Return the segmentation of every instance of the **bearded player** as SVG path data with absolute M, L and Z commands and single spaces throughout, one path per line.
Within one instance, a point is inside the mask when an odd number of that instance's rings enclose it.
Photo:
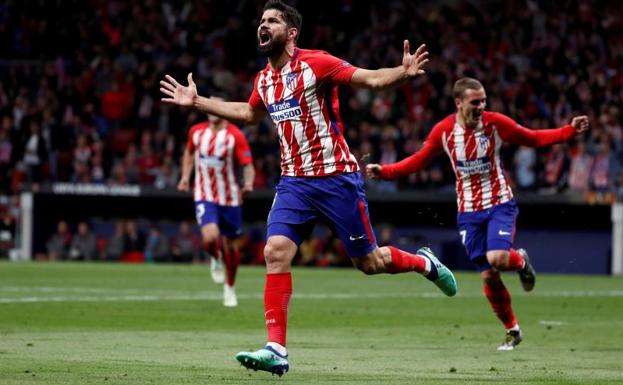
M 355 267 L 366 274 L 418 272 L 434 283 L 448 296 L 456 295 L 456 282 L 452 274 L 428 248 L 420 248 L 415 255 L 390 246 L 378 247 L 370 221 L 362 176 L 357 161 L 350 151 L 343 135 L 343 124 L 339 114 L 338 85 L 344 85 L 381 90 L 393 87 L 423 73 L 428 54 L 423 44 L 411 55 L 408 41 L 404 41 L 403 63 L 398 67 L 369 70 L 358 68 L 325 52 L 298 48 L 296 44 L 301 28 L 301 15 L 296 9 L 279 1 L 270 0 L 265 5 L 257 32 L 258 49 L 268 58 L 268 64 L 256 76 L 253 92 L 248 102 L 228 103 L 199 96 L 191 75 L 188 76 L 189 86 L 183 86 L 168 75 L 161 82 L 161 90 L 167 97 L 161 101 L 194 108 L 231 120 L 258 124 L 268 113 L 277 128 L 281 149 L 281 177 L 267 222 L 267 244 L 264 251 L 267 269 L 264 299 L 268 343 L 258 351 L 237 353 L 236 359 L 244 366 L 281 375 L 289 370 L 286 342 L 287 311 L 292 290 L 291 264 L 298 247 L 316 221 L 328 222 L 342 242 Z

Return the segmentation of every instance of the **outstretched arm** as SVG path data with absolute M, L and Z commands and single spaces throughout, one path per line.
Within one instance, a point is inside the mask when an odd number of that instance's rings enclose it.
M 511 119 L 501 114 L 497 114 L 496 120 L 497 120 L 498 131 L 502 140 L 516 144 L 533 147 L 543 147 L 559 143 L 568 141 L 575 135 L 581 134 L 589 129 L 589 121 L 587 116 L 578 116 L 573 118 L 570 124 L 559 128 L 538 130 L 529 129 L 521 126 Z
M 265 111 L 252 108 L 248 103 L 242 102 L 228 102 L 216 99 L 207 98 L 198 95 L 196 85 L 193 81 L 191 72 L 188 76 L 188 86 L 184 86 L 177 82 L 174 78 L 169 75 L 165 75 L 165 79 L 160 81 L 160 91 L 167 96 L 161 99 L 162 102 L 173 104 L 185 107 L 193 107 L 205 113 L 218 116 L 227 120 L 241 122 L 247 124 L 255 124 L 260 122 L 265 116 Z
M 372 179 L 378 179 L 391 180 L 398 179 L 421 170 L 427 165 L 428 165 L 437 153 L 437 147 L 427 140 L 424 145 L 420 150 L 408 157 L 396 163 L 383 165 L 375 164 L 370 164 L 366 166 L 366 175 Z
M 397 85 L 401 84 L 408 79 L 425 73 L 423 68 L 428 61 L 428 53 L 424 44 L 420 45 L 414 54 L 410 54 L 409 41 L 405 39 L 403 45 L 404 51 L 402 65 L 394 68 L 383 68 L 375 70 L 369 70 L 360 68 L 355 71 L 351 79 L 351 84 L 355 87 L 378 89 L 390 88 Z

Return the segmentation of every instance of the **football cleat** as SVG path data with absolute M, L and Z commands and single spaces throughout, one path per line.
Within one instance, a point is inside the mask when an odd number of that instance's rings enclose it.
M 509 330 L 506 334 L 505 341 L 496 349 L 499 351 L 509 351 L 514 350 L 517 345 L 523 340 L 523 336 L 521 330 Z
M 223 295 L 224 293 L 223 302 L 224 306 L 229 307 L 236 307 L 238 304 L 236 295 L 235 290 L 233 286 L 229 286 L 226 282 L 224 286 L 224 290 Z
M 210 257 L 210 267 L 211 277 L 214 283 L 219 284 L 224 283 L 224 267 L 222 259 L 214 257 Z
M 281 377 L 284 374 L 289 370 L 288 356 L 282 356 L 271 347 L 266 345 L 265 347 L 254 352 L 239 352 L 235 357 L 238 362 L 243 366 L 249 369 L 266 371 Z
M 526 250 L 524 249 L 517 249 L 517 253 L 518 253 L 523 257 L 525 262 L 525 266 L 520 270 L 518 270 L 518 274 L 523 288 L 526 291 L 532 291 L 535 285 L 536 274 L 534 269 L 530 262 L 530 260 Z
M 437 279 L 431 280 L 446 296 L 452 296 L 456 295 L 457 291 L 457 285 L 456 280 L 453 274 L 444 264 L 439 261 L 430 248 L 426 247 L 422 247 L 415 253 L 430 260 L 435 267 L 437 271 Z

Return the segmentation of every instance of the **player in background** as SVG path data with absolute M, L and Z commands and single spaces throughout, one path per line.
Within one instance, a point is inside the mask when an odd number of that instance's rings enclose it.
M 182 161 L 182 174 L 177 188 L 182 191 L 189 191 L 191 174 L 194 166 L 194 198 L 197 221 L 201 229 L 202 243 L 207 253 L 211 255 L 212 278 L 218 283 L 224 283 L 224 305 L 228 307 L 238 306 L 234 287 L 236 274 L 240 259 L 236 238 L 240 235 L 242 223 L 242 196 L 246 193 L 252 191 L 255 175 L 250 148 L 246 139 L 237 126 L 215 115 L 208 115 L 208 121 L 202 122 L 191 127 L 188 134 L 188 138 Z M 240 188 L 236 179 L 235 163 L 242 167 L 243 184 Z M 224 279 L 222 269 L 214 262 L 221 257 L 225 265 L 226 279 Z
M 345 85 L 381 90 L 395 86 L 423 73 L 428 54 L 423 44 L 411 55 L 408 41 L 404 41 L 403 63 L 397 67 L 372 70 L 358 68 L 323 51 L 301 49 L 296 46 L 303 18 L 296 9 L 277 0 L 270 0 L 265 4 L 257 32 L 258 49 L 269 59 L 266 67 L 257 73 L 252 94 L 248 102 L 232 103 L 199 96 L 191 74 L 188 75 L 188 86 L 184 86 L 168 75 L 160 83 L 160 91 L 166 95 L 161 101 L 190 107 L 231 120 L 258 124 L 268 113 L 277 128 L 281 151 L 281 177 L 267 223 L 267 242 L 264 252 L 267 269 L 264 297 L 265 313 L 268 341 L 265 347 L 256 351 L 238 353 L 235 358 L 244 366 L 281 375 L 289 370 L 286 342 L 287 312 L 292 290 L 291 263 L 301 242 L 319 219 L 328 222 L 342 242 L 354 265 L 366 274 L 418 272 L 434 283 L 448 296 L 456 295 L 456 282 L 451 272 L 425 247 L 412 254 L 391 246 L 379 247 L 370 222 L 362 175 L 355 157 L 350 152 L 343 134 L 343 124 L 339 114 L 338 85 Z
M 458 210 L 457 221 L 459 232 L 469 257 L 479 270 L 484 284 L 484 292 L 494 311 L 506 329 L 506 339 L 497 350 L 513 350 L 522 340 L 522 333 L 511 306 L 511 297 L 501 278 L 500 271 L 517 271 L 524 290 L 531 291 L 535 284 L 535 273 L 525 250 L 512 248 L 515 232 L 515 222 L 518 211 L 509 183 L 501 164 L 500 149 L 503 141 L 526 146 L 541 147 L 564 142 L 588 129 L 589 123 L 587 116 L 574 117 L 569 125 L 555 129 L 535 130 L 524 128 L 503 114 L 485 111 L 487 96 L 484 88 L 478 80 L 470 78 L 462 78 L 454 84 L 453 94 L 457 112 L 445 118 L 434 127 L 420 150 L 399 162 L 385 165 L 368 164 L 365 171 L 369 177 L 393 180 L 421 170 L 439 153 L 443 151 L 448 155 L 455 173 Z

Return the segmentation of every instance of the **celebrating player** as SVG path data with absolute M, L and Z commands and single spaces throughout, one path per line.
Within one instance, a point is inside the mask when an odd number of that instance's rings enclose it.
M 281 177 L 267 223 L 267 244 L 264 251 L 267 269 L 264 299 L 268 342 L 264 348 L 254 352 L 241 352 L 235 356 L 246 367 L 282 374 L 289 369 L 286 348 L 286 330 L 288 306 L 292 292 L 291 263 L 300 243 L 317 220 L 327 221 L 342 241 L 354 265 L 365 274 L 419 272 L 434 283 L 448 296 L 456 294 L 456 282 L 451 272 L 439 262 L 429 248 L 422 248 L 414 255 L 390 246 L 379 248 L 370 222 L 362 177 L 356 159 L 350 152 L 343 135 L 343 125 L 339 112 L 337 86 L 344 84 L 375 89 L 389 88 L 424 73 L 423 67 L 428 60 L 424 44 L 411 55 L 408 41 L 404 41 L 404 52 L 402 66 L 373 70 L 357 68 L 325 52 L 301 49 L 296 46 L 302 19 L 298 11 L 280 1 L 270 0 L 265 5 L 257 31 L 258 48 L 268 59 L 268 65 L 257 74 L 249 102 L 229 103 L 199 96 L 191 75 L 188 75 L 188 86 L 183 86 L 170 76 L 161 82 L 161 90 L 167 97 L 162 101 L 183 106 L 191 106 L 226 119 L 254 123 L 261 121 L 268 112 L 277 127 L 281 148 Z
M 237 299 L 234 288 L 236 274 L 240 258 L 236 238 L 240 235 L 242 222 L 242 194 L 252 191 L 255 174 L 251 154 L 247 141 L 238 127 L 215 115 L 208 115 L 208 121 L 197 124 L 190 128 L 182 162 L 182 174 L 178 186 L 178 190 L 189 191 L 190 176 L 194 165 L 195 172 L 194 195 L 197 222 L 201 228 L 203 247 L 211 256 L 212 278 L 218 283 L 223 283 L 222 266 L 219 271 L 217 259 L 224 259 L 226 275 L 223 302 L 226 307 L 237 307 Z M 235 162 L 243 168 L 243 185 L 241 189 L 237 182 L 234 166 Z
M 486 94 L 483 86 L 477 79 L 463 78 L 455 83 L 453 93 L 457 113 L 448 116 L 433 128 L 421 149 L 409 157 L 397 163 L 385 165 L 369 164 L 365 170 L 369 177 L 390 180 L 399 178 L 422 169 L 440 152 L 445 151 L 450 158 L 457 181 L 458 210 L 457 221 L 459 232 L 468 255 L 480 272 L 484 285 L 484 292 L 497 316 L 505 326 L 507 334 L 504 342 L 498 350 L 513 350 L 522 340 L 522 333 L 511 306 L 511 296 L 501 280 L 500 270 L 517 270 L 523 287 L 528 292 L 535 286 L 535 273 L 525 250 L 512 248 L 515 231 L 515 221 L 518 211 L 510 186 L 501 164 L 500 150 L 503 141 L 527 146 L 540 147 L 566 141 L 588 129 L 589 124 L 587 116 L 574 117 L 569 125 L 560 128 L 536 131 L 522 127 L 505 115 L 493 112 L 486 112 Z

